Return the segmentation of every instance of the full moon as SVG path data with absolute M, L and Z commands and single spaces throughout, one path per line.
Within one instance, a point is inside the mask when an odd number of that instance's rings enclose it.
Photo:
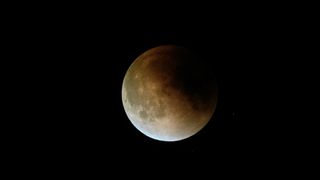
M 164 45 L 150 49 L 139 56 L 130 66 L 125 75 L 122 86 L 122 100 L 125 111 L 130 121 L 140 132 L 151 138 L 162 141 L 177 141 L 185 139 L 192 136 L 201 130 L 209 121 L 214 113 L 217 103 L 217 88 L 215 79 L 210 69 L 201 63 L 200 59 L 187 49 L 183 47 L 172 45 Z

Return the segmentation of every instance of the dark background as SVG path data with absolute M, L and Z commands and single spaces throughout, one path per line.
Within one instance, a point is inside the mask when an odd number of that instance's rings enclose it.
M 265 130 L 263 124 L 271 123 L 270 120 L 265 120 L 266 114 L 258 114 L 267 104 L 260 102 L 267 99 L 269 90 L 263 88 L 268 88 L 268 74 L 264 74 L 265 68 L 276 66 L 270 57 L 274 50 L 272 44 L 272 33 L 267 33 L 264 27 L 252 26 L 247 22 L 235 22 L 231 25 L 222 23 L 215 26 L 214 23 L 203 27 L 191 24 L 187 27 L 164 24 L 152 27 L 147 25 L 135 29 L 135 23 L 127 29 L 112 28 L 113 24 L 109 26 L 100 26 L 98 22 L 92 21 L 84 21 L 57 27 L 62 29 L 57 29 L 58 33 L 52 30 L 48 31 L 54 34 L 50 38 L 55 46 L 50 46 L 49 52 L 52 53 L 51 63 L 45 62 L 52 75 L 55 86 L 49 91 L 53 93 L 54 113 L 54 127 L 62 133 L 57 137 L 68 147 L 72 149 L 76 146 L 117 152 L 125 150 L 150 152 L 155 151 L 167 152 L 176 151 L 200 153 L 210 151 L 226 152 L 236 148 L 256 148 L 261 142 L 266 140 L 261 131 Z M 215 115 L 206 128 L 198 134 L 184 141 L 173 143 L 166 143 L 155 141 L 146 137 L 135 129 L 127 118 L 122 105 L 121 96 L 122 81 L 126 71 L 135 58 L 148 49 L 162 44 L 175 44 L 183 46 L 192 50 L 199 55 L 206 64 L 210 67 L 217 77 L 219 89 L 219 102 Z
M 247 163 L 256 164 L 290 162 L 289 158 L 293 141 L 297 140 L 298 135 L 291 133 L 290 127 L 296 122 L 287 116 L 288 107 L 284 104 L 292 102 L 289 85 L 299 79 L 297 74 L 291 74 L 292 58 L 296 52 L 296 44 L 299 39 L 295 35 L 297 28 L 295 22 L 298 18 L 276 10 L 271 12 L 262 8 L 250 9 L 241 9 L 236 7 L 221 9 L 210 6 L 204 9 L 193 7 L 187 9 L 176 7 L 155 11 L 147 9 L 138 15 L 134 9 L 127 11 L 114 11 L 102 8 L 80 8 L 69 6 L 56 9 L 44 8 L 18 17 L 12 32 L 15 36 L 12 43 L 22 49 L 18 54 L 26 58 L 18 64 L 25 74 L 19 78 L 22 83 L 22 106 L 28 107 L 23 114 L 31 120 L 20 123 L 25 135 L 18 138 L 26 155 L 30 152 L 44 162 L 65 162 L 73 165 L 91 163 L 96 165 L 108 161 L 114 157 L 135 156 L 141 159 L 148 159 L 160 155 L 199 155 L 223 163 Z M 186 47 L 200 56 L 202 61 L 210 68 L 217 78 L 219 95 L 217 108 L 214 115 L 205 128 L 190 138 L 177 142 L 162 142 L 151 139 L 136 130 L 127 117 L 123 108 L 121 98 L 121 86 L 126 71 L 135 58 L 148 49 L 165 44 L 174 44 Z

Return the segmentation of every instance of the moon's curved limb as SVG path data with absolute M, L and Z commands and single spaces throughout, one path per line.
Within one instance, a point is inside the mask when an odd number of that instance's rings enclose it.
M 189 137 L 195 134 L 205 126 L 215 111 L 217 100 L 217 91 L 215 82 L 212 76 L 201 67 L 191 53 L 182 47 L 174 46 L 161 46 L 147 51 L 137 58 L 129 68 L 124 78 L 122 90 L 122 99 L 125 111 L 132 124 L 140 131 L 151 138 L 163 141 L 178 141 Z

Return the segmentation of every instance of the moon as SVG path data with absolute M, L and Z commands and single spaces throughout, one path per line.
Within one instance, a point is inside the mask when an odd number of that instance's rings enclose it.
M 124 78 L 122 86 L 122 100 L 125 112 L 133 125 L 141 132 L 148 137 L 161 141 L 179 141 L 190 137 L 198 132 L 208 123 L 215 111 L 217 103 L 217 87 L 215 79 L 210 70 L 206 68 L 196 56 L 186 48 L 174 45 L 163 45 L 148 50 L 136 58 L 127 71 Z

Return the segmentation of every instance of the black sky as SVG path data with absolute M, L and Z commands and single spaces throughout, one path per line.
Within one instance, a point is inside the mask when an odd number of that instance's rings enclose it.
M 166 151 L 199 152 L 215 150 L 216 145 L 223 148 L 217 151 L 225 152 L 240 146 L 250 146 L 262 140 L 260 135 L 254 134 L 259 132 L 263 121 L 264 116 L 250 117 L 247 113 L 253 115 L 258 107 L 254 104 L 261 98 L 260 90 L 264 87 L 259 87 L 266 79 L 257 76 L 261 75 L 261 70 L 274 62 L 268 58 L 271 47 L 266 47 L 264 41 L 270 41 L 271 35 L 265 34 L 266 30 L 240 23 L 231 25 L 218 25 L 212 24 L 199 29 L 192 25 L 193 29 L 188 29 L 182 26 L 175 27 L 170 25 L 158 27 L 143 26 L 136 30 L 133 24 L 130 29 L 114 29 L 87 21 L 83 23 L 68 25 L 51 37 L 55 45 L 49 50 L 52 55 L 48 68 L 53 72 L 52 77 L 59 84 L 53 96 L 59 116 L 56 128 L 62 131 L 61 137 L 66 144 L 85 145 L 95 148 L 116 151 L 128 148 L 139 151 Z M 219 103 L 215 115 L 205 129 L 195 136 L 182 142 L 172 143 L 164 143 L 152 140 L 144 136 L 133 127 L 127 117 L 122 106 L 121 97 L 121 91 L 122 81 L 127 69 L 136 57 L 148 49 L 162 44 L 177 44 L 190 49 L 199 55 L 206 64 L 210 67 L 217 77 L 219 88 Z
M 231 160 L 250 161 L 260 163 L 279 156 L 286 156 L 286 145 L 292 141 L 284 130 L 283 125 L 287 125 L 288 121 L 281 112 L 286 111 L 284 103 L 287 99 L 284 82 L 288 80 L 282 75 L 287 66 L 287 54 L 292 53 L 295 41 L 287 15 L 274 16 L 268 11 L 259 12 L 259 10 L 245 11 L 239 10 L 215 11 L 209 9 L 180 12 L 175 12 L 171 9 L 168 13 L 148 12 L 136 15 L 117 13 L 101 9 L 70 9 L 58 11 L 38 12 L 31 16 L 21 17 L 18 26 L 14 31 L 19 46 L 28 48 L 21 53 L 28 58 L 20 64 L 21 68 L 29 66 L 28 75 L 20 80 L 26 82 L 22 87 L 28 90 L 23 93 L 31 92 L 27 99 L 32 100 L 31 111 L 25 112 L 34 119 L 21 125 L 31 127 L 26 136 L 21 138 L 24 148 L 29 148 L 46 159 L 59 159 L 63 161 L 100 163 L 114 156 L 138 154 L 200 154 L 220 161 Z M 121 102 L 121 86 L 126 71 L 135 58 L 148 49 L 165 44 L 173 44 L 183 46 L 195 52 L 217 77 L 218 87 L 218 104 L 214 116 L 203 130 L 191 137 L 182 141 L 171 143 L 165 143 L 148 138 L 133 127 L 126 115 Z

